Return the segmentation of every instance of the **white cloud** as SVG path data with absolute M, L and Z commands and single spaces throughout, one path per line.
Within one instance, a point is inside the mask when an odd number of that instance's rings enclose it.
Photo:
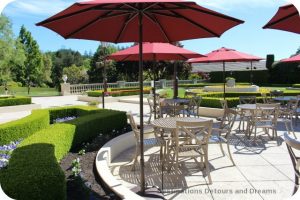
M 45 16 L 49 16 L 55 14 L 71 5 L 71 4 L 77 2 L 74 0 L 15 0 L 15 2 L 12 2 L 4 11 L 6 15 L 17 15 L 21 16 L 32 15 Z
M 205 6 L 222 10 L 227 10 L 240 9 L 247 8 L 266 7 L 277 7 L 285 4 L 288 0 L 194 0 L 200 5 L 201 5 Z

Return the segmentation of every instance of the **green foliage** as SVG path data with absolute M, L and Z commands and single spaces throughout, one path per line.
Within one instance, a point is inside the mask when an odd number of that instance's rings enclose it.
M 13 153 L 7 168 L 0 171 L 0 179 L 1 185 L 6 194 L 15 199 L 35 200 L 40 199 L 59 199 L 63 200 L 66 199 L 66 183 L 65 176 L 58 163 L 71 149 L 79 146 L 84 142 L 90 141 L 100 133 L 107 134 L 114 129 L 122 129 L 127 123 L 126 114 L 123 112 L 108 110 L 102 110 L 80 106 L 76 107 L 57 108 L 49 110 L 50 115 L 55 116 L 65 117 L 75 110 L 77 110 L 77 113 L 71 113 L 81 117 L 68 122 L 56 124 L 49 126 L 49 118 L 48 125 L 45 129 L 40 130 L 23 140 L 20 145 Z M 44 113 L 49 117 L 47 110 L 37 110 Z M 64 112 L 64 109 L 69 110 Z
M 96 91 L 88 91 L 87 94 L 89 97 L 98 97 L 102 96 L 103 90 L 98 90 Z
M 18 40 L 14 38 L 14 37 L 12 29 L 12 25 L 10 21 L 7 17 L 2 14 L 0 14 L 0 85 L 2 85 L 8 81 L 14 80 L 15 81 L 19 81 L 15 79 L 16 77 L 14 71 L 13 73 L 13 69 L 17 69 L 23 66 L 25 58 L 24 52 Z
M 16 87 L 8 85 L 8 91 L 11 95 L 12 94 L 20 96 L 56 96 L 60 94 L 56 88 L 49 88 L 33 87 L 32 86 L 30 95 L 28 95 L 26 87 Z M 5 90 L 4 91 L 4 86 L 0 86 L 0 93 L 3 94 Z
M 3 124 L 0 125 L 0 145 L 2 145 L 10 143 L 11 141 L 15 141 L 20 139 L 21 138 L 25 138 L 31 135 L 37 131 L 45 128 L 49 126 L 49 115 L 48 111 L 44 110 L 33 110 L 31 115 L 30 115 L 19 120 L 14 121 Z
M 90 68 L 88 72 L 87 72 L 89 76 L 89 82 L 94 83 L 104 82 L 103 81 L 103 73 L 104 65 L 106 69 L 107 77 L 108 82 L 116 82 L 118 79 L 117 71 L 115 67 L 115 62 L 111 62 L 106 60 L 105 59 L 106 57 L 107 56 L 117 51 L 116 47 L 112 45 L 105 47 L 100 44 L 92 59 L 91 60 Z M 105 64 L 104 61 L 105 60 Z
M 196 73 L 191 73 L 188 78 L 190 80 L 198 80 L 202 79 L 202 76 L 200 74 Z
M 111 91 L 108 91 L 107 94 L 110 95 L 114 97 L 119 96 L 123 96 L 138 95 L 140 93 L 138 88 L 112 88 Z M 87 94 L 88 96 L 93 97 L 100 97 L 102 96 L 103 90 L 98 90 L 94 91 L 88 91 Z M 144 89 L 143 93 L 145 94 L 149 94 L 150 92 L 150 88 L 148 87 L 144 87 Z
M 229 72 L 225 72 L 225 77 L 230 76 L 236 79 L 236 82 L 250 82 L 250 72 L 248 71 L 233 71 L 232 74 L 228 71 Z M 269 74 L 268 71 L 264 70 L 266 71 L 260 70 L 262 71 L 254 70 L 252 71 L 253 75 L 253 83 L 256 84 L 267 83 Z M 213 83 L 222 83 L 223 81 L 223 72 L 211 72 L 210 75 L 210 82 Z
M 300 84 L 293 84 L 292 87 L 295 88 L 300 88 Z
M 73 136 L 75 130 L 74 126 L 66 124 L 56 124 L 45 129 L 39 131 L 24 140 L 16 150 L 12 154 L 8 168 L 3 171 L 0 176 L 2 187 L 6 194 L 15 199 L 35 200 L 42 199 L 66 199 L 66 182 L 64 173 L 57 162 L 61 159 L 68 153 L 71 148 Z
M 49 53 L 52 55 L 52 64 L 53 62 L 51 78 L 53 83 L 53 86 L 58 87 L 60 87 L 60 83 L 62 82 L 63 70 L 65 67 L 69 67 L 73 65 L 80 66 L 84 65 L 82 56 L 78 51 L 74 51 L 70 49 L 60 49 L 60 50 L 53 52 Z
M 270 81 L 271 83 L 282 84 L 291 84 L 298 83 L 299 81 L 300 71 L 300 67 L 299 63 L 278 62 L 277 62 L 273 64 L 271 69 L 270 72 Z
M 203 97 L 201 102 L 201 106 L 204 107 L 218 108 L 222 108 L 220 101 L 220 100 L 224 98 L 210 97 Z M 229 97 L 231 98 L 226 98 L 228 105 L 229 108 L 232 108 L 237 106 L 238 104 L 239 106 L 239 98 L 237 97 Z M 258 97 L 257 100 L 258 103 L 263 103 L 263 101 L 261 97 Z
M 24 63 L 24 76 L 22 80 L 22 81 L 26 80 L 27 81 L 22 83 L 28 86 L 28 90 L 32 84 L 38 85 L 42 85 L 40 84 L 45 80 L 42 80 L 43 68 L 43 58 L 42 54 L 39 49 L 39 47 L 37 43 L 33 38 L 30 32 L 26 30 L 27 29 L 23 26 L 22 25 L 19 35 L 19 39 L 23 47 L 26 57 L 26 59 Z
M 3 99 L 0 99 L 0 107 L 7 106 L 23 105 L 27 104 L 31 104 L 31 97 L 26 97 L 18 96 L 14 96 L 16 97 L 11 97 Z
M 73 64 L 73 65 L 69 67 L 65 67 L 63 70 L 63 74 L 68 76 L 68 82 L 72 84 L 80 84 L 87 83 L 88 81 L 88 77 L 86 69 L 83 67 L 77 67 L 77 66 Z
M 273 64 L 275 60 L 275 56 L 273 54 L 269 54 L 268 56 L 267 54 L 266 61 L 266 68 L 269 70 L 271 70 Z

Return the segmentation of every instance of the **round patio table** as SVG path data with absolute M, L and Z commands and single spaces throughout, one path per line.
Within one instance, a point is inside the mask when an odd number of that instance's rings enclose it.
M 242 110 L 255 110 L 257 109 L 257 105 L 255 104 L 240 104 L 236 106 L 238 107 L 236 108 L 240 108 Z M 270 110 L 275 108 L 273 107 L 265 107 L 261 106 L 261 109 L 266 110 Z
M 179 98 L 175 99 L 164 99 L 163 102 L 169 104 L 174 104 L 172 105 L 179 104 L 189 104 L 190 100 L 188 99 Z
M 152 125 L 156 128 L 166 129 L 170 131 L 174 131 L 176 128 L 176 121 L 196 122 L 201 122 L 206 121 L 209 119 L 202 118 L 184 117 L 171 117 L 169 118 L 163 118 L 157 119 L 151 122 Z

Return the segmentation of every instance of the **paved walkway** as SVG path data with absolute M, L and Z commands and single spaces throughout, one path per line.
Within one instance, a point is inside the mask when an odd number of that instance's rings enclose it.
M 284 142 L 280 138 L 280 144 L 263 135 L 255 142 L 251 139 L 246 138 L 243 134 L 235 133 L 230 140 L 230 147 L 236 166 L 233 166 L 228 156 L 222 157 L 219 145 L 209 145 L 209 161 L 213 184 L 207 185 L 208 180 L 205 174 L 203 174 L 200 165 L 192 160 L 180 161 L 181 165 L 177 175 L 172 167 L 170 174 L 164 170 L 163 177 L 164 182 L 163 185 L 164 194 L 167 199 L 218 199 L 222 200 L 226 199 L 230 200 L 234 199 L 238 200 L 245 199 L 260 199 L 281 200 L 291 196 L 294 185 L 294 175 L 292 165 Z M 131 171 L 134 148 L 131 148 L 119 155 L 113 162 L 111 169 L 113 175 L 125 185 L 135 191 L 139 182 L 139 168 L 135 171 Z M 147 184 L 152 185 L 156 185 L 162 188 L 161 167 L 159 160 L 159 147 L 153 147 L 147 149 L 145 153 L 146 177 Z M 284 129 L 280 125 L 279 130 L 280 135 L 284 134 Z M 297 135 L 300 136 L 300 126 L 297 127 Z M 226 147 L 224 149 L 226 154 Z

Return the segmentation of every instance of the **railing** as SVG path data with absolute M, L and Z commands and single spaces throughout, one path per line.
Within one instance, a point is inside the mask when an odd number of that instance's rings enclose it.
M 85 84 L 79 84 L 71 85 L 67 83 L 68 84 L 62 84 L 62 94 L 81 94 L 87 91 L 96 90 L 102 90 L 105 88 L 104 87 L 103 83 Z M 107 83 L 107 87 L 110 88 L 115 88 L 134 87 L 139 87 L 139 82 L 131 82 L 119 81 L 116 83 Z M 173 87 L 173 80 L 160 80 L 155 82 L 156 89 L 157 88 Z M 181 84 L 195 84 L 203 81 L 201 80 L 179 80 L 178 83 Z M 144 87 L 150 87 L 151 85 L 151 81 L 144 81 L 143 84 Z

